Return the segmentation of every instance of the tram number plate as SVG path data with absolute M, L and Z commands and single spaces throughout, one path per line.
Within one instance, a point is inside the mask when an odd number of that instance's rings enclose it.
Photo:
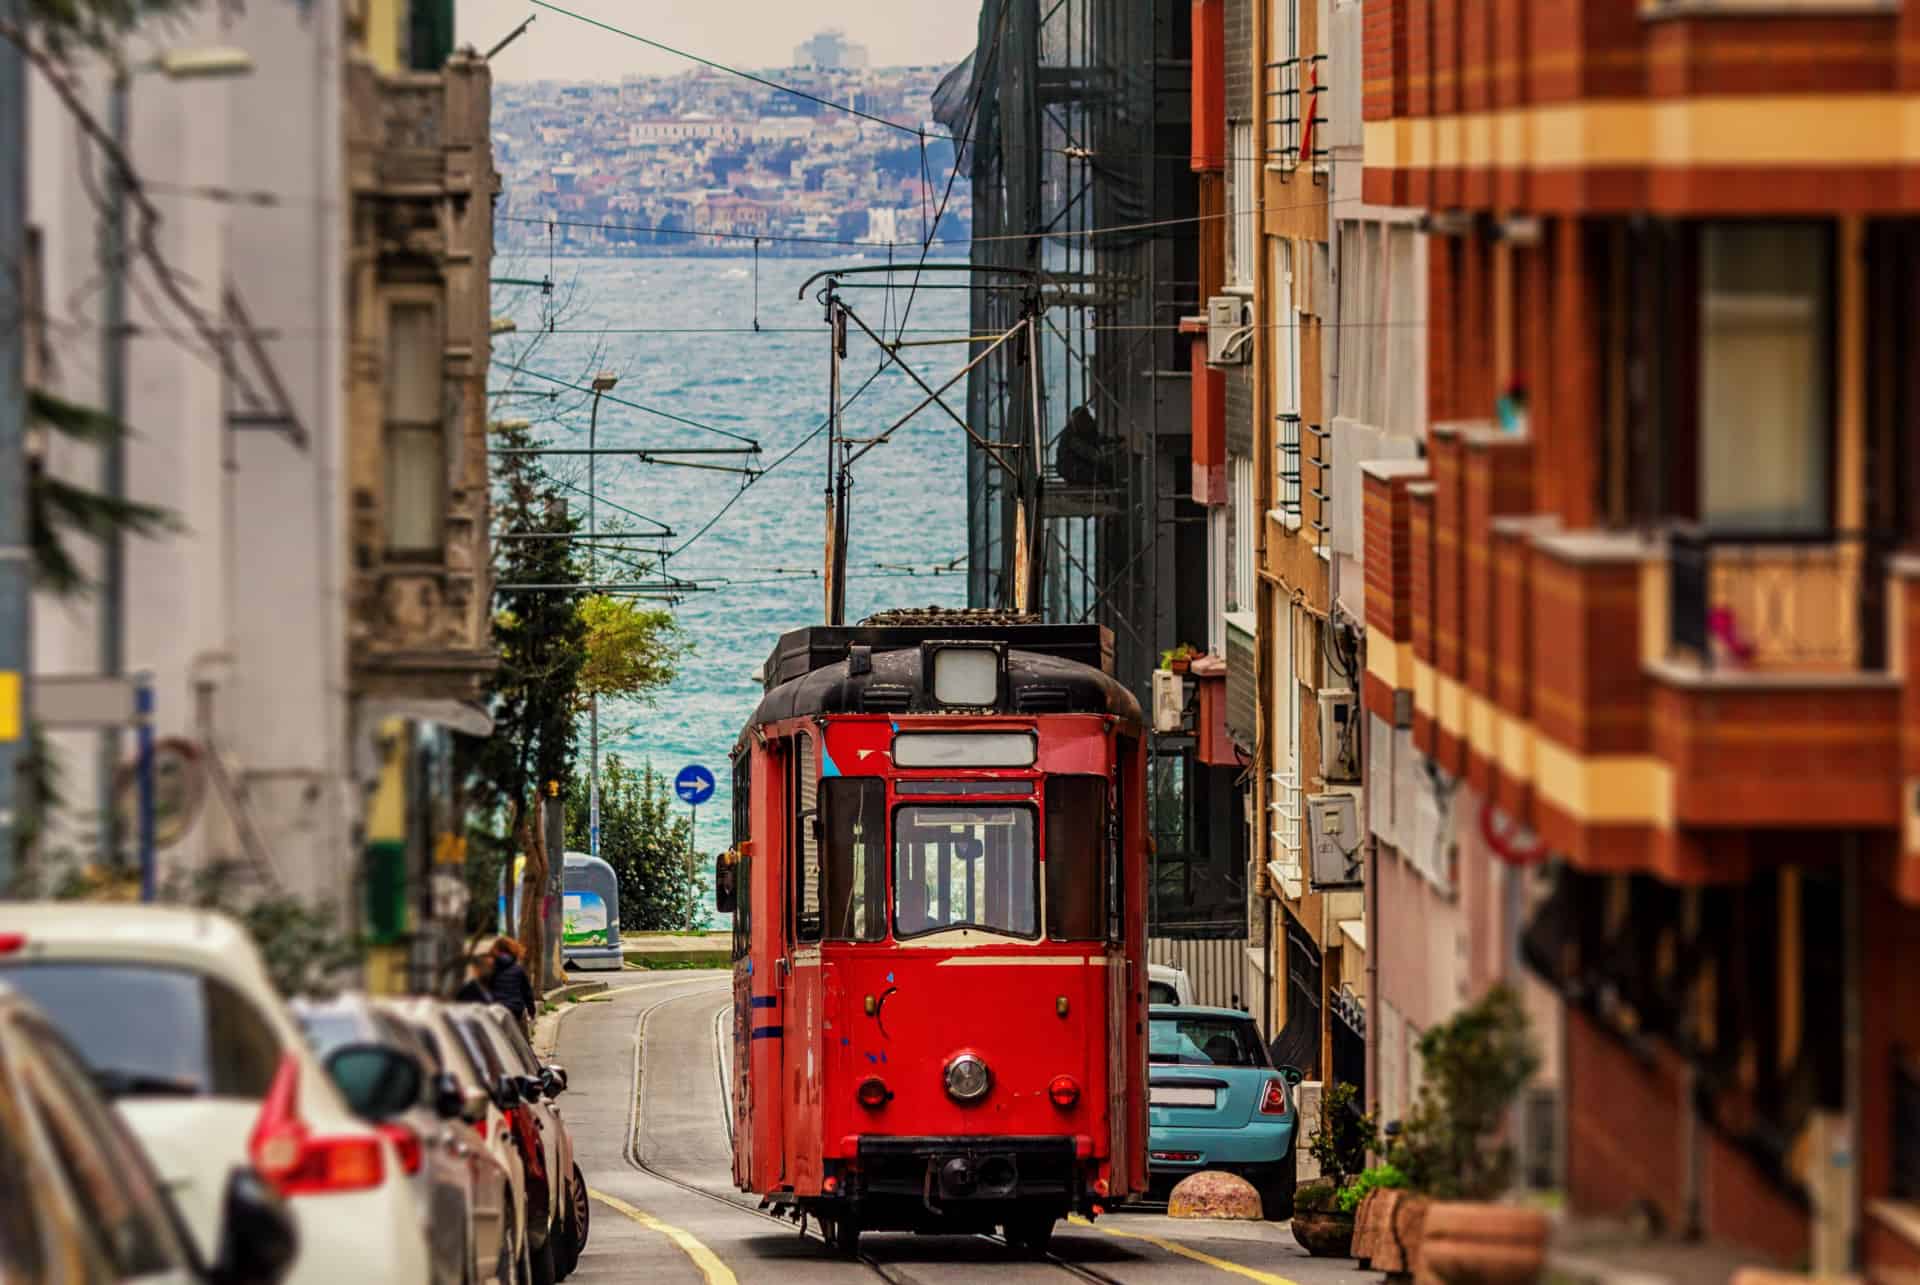
M 1216 1104 L 1216 1090 L 1206 1087 L 1160 1086 L 1150 1086 L 1150 1105 L 1176 1107 L 1198 1107 L 1213 1108 Z

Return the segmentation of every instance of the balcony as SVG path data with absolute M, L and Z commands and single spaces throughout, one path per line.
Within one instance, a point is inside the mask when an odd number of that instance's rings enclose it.
M 1668 539 L 1670 657 L 1721 674 L 1878 674 L 1886 668 L 1886 561 L 1891 539 L 1861 535 L 1822 536 L 1791 533 L 1707 533 L 1696 530 L 1677 530 Z

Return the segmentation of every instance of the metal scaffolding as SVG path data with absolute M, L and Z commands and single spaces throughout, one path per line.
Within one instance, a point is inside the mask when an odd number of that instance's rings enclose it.
M 1191 594 L 1156 587 L 1178 585 L 1178 568 L 1202 565 L 1204 521 L 1189 495 L 1190 378 L 1178 319 L 1199 311 L 1197 187 L 1188 165 L 1191 36 L 1186 0 L 983 0 L 977 48 L 935 95 L 935 115 L 966 141 L 959 161 L 972 174 L 975 266 L 1043 273 L 1034 345 L 1006 345 L 975 365 L 967 380 L 967 420 L 973 432 L 997 449 L 969 451 L 969 598 L 974 607 L 1009 607 L 1030 582 L 1032 607 L 1048 621 L 1104 623 L 1115 636 L 1117 675 L 1145 701 L 1158 652 L 1183 637 L 1204 636 L 1204 587 L 1195 576 Z M 974 335 L 1002 335 L 1019 325 L 1032 297 L 982 289 L 971 296 Z M 1037 534 L 1029 539 L 1024 514 L 1038 512 Z M 1041 379 L 1028 378 L 1036 346 Z

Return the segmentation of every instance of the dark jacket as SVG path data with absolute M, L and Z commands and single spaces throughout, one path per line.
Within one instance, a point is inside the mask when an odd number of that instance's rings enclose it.
M 535 999 L 529 977 L 522 965 L 516 961 L 503 956 L 498 958 L 488 986 L 494 1000 L 524 1020 L 532 1020 L 536 1011 Z
M 469 977 L 459 989 L 454 997 L 457 1002 L 486 1004 L 493 1002 L 493 996 L 489 988 L 476 977 Z

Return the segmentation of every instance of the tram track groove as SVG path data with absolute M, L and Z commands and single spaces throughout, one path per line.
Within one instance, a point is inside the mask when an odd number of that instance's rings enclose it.
M 715 1191 L 653 1165 L 641 1154 L 640 1137 L 644 1058 L 648 1024 L 658 1010 L 685 1000 L 721 997 L 698 990 L 659 998 L 644 1008 L 636 1022 L 627 1134 L 623 1155 L 630 1167 L 679 1190 L 787 1229 L 795 1226 L 792 1219 L 763 1210 L 740 1198 Z M 1117 1278 L 1049 1252 L 1037 1258 L 1012 1260 L 1053 1267 L 1094 1285 L 1126 1285 Z M 860 1263 L 889 1285 L 937 1285 L 903 1271 L 899 1265 L 885 1262 L 862 1250 L 839 1261 Z M 721 1021 L 717 1016 L 714 1065 L 730 1146 L 732 1138 L 731 1086 L 726 1077 L 717 1034 Z M 798 1232 L 803 1238 L 817 1241 L 830 1257 L 835 1254 L 815 1220 L 802 1220 Z M 989 1233 L 974 1233 L 974 1238 L 1014 1250 L 1004 1237 Z M 730 1008 L 730 1002 L 719 1011 L 724 1015 Z

